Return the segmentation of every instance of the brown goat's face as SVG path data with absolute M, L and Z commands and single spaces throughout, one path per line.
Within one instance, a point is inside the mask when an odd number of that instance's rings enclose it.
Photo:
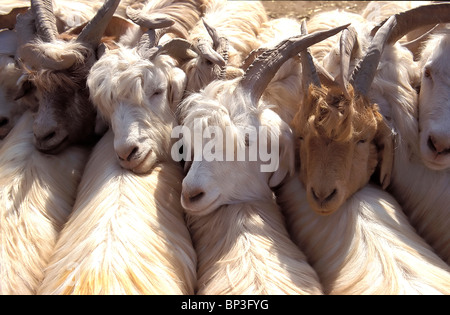
M 368 182 L 378 163 L 378 155 L 377 142 L 379 125 L 381 117 L 376 110 L 376 106 L 370 106 L 369 102 L 360 97 L 349 100 L 337 89 L 318 88 L 311 86 L 307 97 L 293 121 L 293 125 L 297 137 L 300 156 L 300 177 L 306 189 L 309 203 L 315 212 L 322 215 L 328 215 L 339 209 L 345 201 Z

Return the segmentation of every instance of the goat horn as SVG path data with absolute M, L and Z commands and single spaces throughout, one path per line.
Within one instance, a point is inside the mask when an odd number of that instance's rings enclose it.
M 338 33 L 350 25 L 349 23 L 326 31 L 322 31 L 307 35 L 302 35 L 294 36 L 282 41 L 274 49 L 269 49 L 259 56 L 246 71 L 238 86 L 238 88 L 248 91 L 253 102 L 257 103 L 270 81 L 284 62 L 298 54 L 301 51 L 312 45 Z
M 388 43 L 394 43 L 409 32 L 426 25 L 433 25 L 441 23 L 450 23 L 450 3 L 436 3 L 417 7 L 394 15 L 397 20 L 397 25 L 391 34 Z M 372 29 L 371 35 L 373 36 L 387 21 L 386 19 L 379 25 Z
M 87 44 L 94 48 L 97 48 L 101 41 L 102 36 L 106 29 L 121 0 L 106 0 L 103 5 L 92 19 L 81 32 L 76 41 Z
M 308 90 L 310 83 L 318 87 L 322 87 L 321 86 L 320 80 L 315 67 L 314 62 L 310 53 L 309 48 L 304 49 L 300 53 L 302 68 L 302 72 L 303 90 L 306 91 Z M 301 24 L 301 34 L 304 35 L 308 34 L 305 20 L 303 20 Z
M 203 18 L 202 21 L 209 35 L 212 40 L 212 46 L 210 41 L 205 39 L 200 39 L 197 47 L 201 56 L 206 59 L 210 61 L 214 64 L 214 71 L 217 75 L 217 79 L 224 79 L 226 74 L 226 65 L 228 61 L 228 40 L 224 37 L 219 35 L 216 29 L 208 24 Z
M 401 46 L 406 48 L 413 53 L 415 59 L 418 58 L 419 54 L 419 49 L 422 44 L 423 43 L 429 39 L 431 34 L 439 27 L 439 24 L 437 24 L 423 34 L 416 38 L 408 42 L 401 44 L 403 45 Z
M 44 42 L 51 42 L 55 40 L 58 34 L 56 24 L 56 19 L 53 11 L 52 0 L 31 0 L 31 8 L 33 13 L 35 17 L 35 25 L 37 33 Z
M 397 23 L 396 16 L 391 16 L 388 20 L 377 32 L 372 40 L 368 50 L 364 58 L 359 63 L 352 73 L 352 77 L 350 81 L 358 93 L 367 96 L 371 85 L 375 76 L 379 61 L 383 52 L 386 43 Z
M 347 86 L 348 85 L 350 62 L 351 58 L 356 49 L 358 49 L 358 35 L 356 29 L 351 26 L 341 32 L 340 45 L 340 74 L 338 78 L 338 82 L 346 97 L 350 98 Z

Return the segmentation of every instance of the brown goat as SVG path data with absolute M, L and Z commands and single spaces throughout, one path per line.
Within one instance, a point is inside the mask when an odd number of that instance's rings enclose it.
M 302 56 L 302 64 L 304 75 L 304 85 L 307 89 L 302 103 L 292 123 L 297 136 L 301 162 L 300 171 L 300 176 L 307 191 L 308 200 L 313 210 L 322 215 L 328 215 L 335 211 L 354 193 L 368 183 L 380 160 L 380 181 L 384 189 L 388 186 L 393 162 L 393 138 L 390 130 L 378 110 L 378 106 L 370 102 L 366 92 L 370 86 L 371 80 L 356 79 L 358 83 L 344 88 L 337 85 L 321 86 L 312 62 L 308 63 L 308 57 L 305 52 Z M 367 76 L 367 72 L 373 68 L 366 64 L 367 70 L 356 70 L 354 76 Z M 346 30 L 341 37 L 347 38 L 350 31 Z M 378 41 L 374 40 L 374 48 L 379 49 Z M 372 65 L 379 62 L 374 60 Z

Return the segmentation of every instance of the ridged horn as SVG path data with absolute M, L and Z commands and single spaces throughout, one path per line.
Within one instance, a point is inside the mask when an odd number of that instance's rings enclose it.
M 298 54 L 301 51 L 312 45 L 338 33 L 350 25 L 349 23 L 326 31 L 322 31 L 307 35 L 300 35 L 291 37 L 279 43 L 275 48 L 266 50 L 257 58 L 247 70 L 237 88 L 239 88 L 248 92 L 253 102 L 257 103 L 269 83 L 284 62 Z
M 450 3 L 436 3 L 417 7 L 394 15 L 397 20 L 397 25 L 391 34 L 388 40 L 388 43 L 394 43 L 408 33 L 414 30 L 427 25 L 433 25 L 441 23 L 450 23 Z M 373 29 L 371 33 L 372 37 L 387 21 L 387 19 Z
M 53 11 L 52 0 L 31 0 L 31 9 L 35 17 L 35 24 L 38 36 L 45 42 L 51 42 L 56 39 L 58 34 L 56 24 L 56 18 Z
M 114 14 L 121 0 L 106 0 L 103 5 L 92 19 L 81 32 L 77 39 L 77 41 L 88 45 L 93 48 L 97 48 L 101 41 L 101 39 L 107 27 L 109 22 Z
M 371 85 L 374 79 L 378 65 L 385 46 L 393 30 L 397 24 L 396 16 L 391 16 L 388 20 L 377 32 L 373 38 L 366 54 L 354 70 L 350 82 L 353 86 L 356 92 L 365 96 L 367 96 Z
M 311 83 L 312 84 L 321 88 L 321 83 L 315 67 L 313 59 L 310 53 L 309 48 L 301 51 L 300 53 L 302 68 L 302 75 L 303 91 L 307 91 Z M 301 35 L 308 35 L 307 29 L 306 22 L 304 19 L 301 24 Z
M 341 34 L 339 46 L 340 50 L 340 72 L 339 76 L 337 80 L 342 90 L 347 98 L 351 97 L 350 96 L 347 87 L 349 79 L 350 61 L 352 56 L 359 45 L 358 42 L 358 35 L 356 29 L 351 26 L 344 30 Z

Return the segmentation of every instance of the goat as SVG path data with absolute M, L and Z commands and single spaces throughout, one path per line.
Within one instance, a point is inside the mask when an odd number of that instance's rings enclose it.
M 214 133 L 215 138 L 208 143 L 197 145 L 190 135 L 183 135 L 183 154 L 187 160 L 194 155 L 194 160 L 185 164 L 189 170 L 182 184 L 182 204 L 188 216 L 188 222 L 198 257 L 198 294 L 322 294 L 315 272 L 309 266 L 303 253 L 298 250 L 289 238 L 277 205 L 274 201 L 271 187 L 276 187 L 293 168 L 293 158 L 291 131 L 287 124 L 260 99 L 263 92 L 281 65 L 306 47 L 343 29 L 348 25 L 325 32 L 291 38 L 283 41 L 273 49 L 266 50 L 247 70 L 243 78 L 226 81 L 214 81 L 199 92 L 186 97 L 180 105 L 178 115 L 184 130 Z M 271 143 L 273 158 L 279 162 L 279 166 L 262 173 L 262 159 L 245 160 L 258 145 L 262 146 Z M 247 133 L 252 126 L 256 129 L 266 126 L 271 134 L 260 135 L 259 139 Z M 234 149 L 245 151 L 244 161 L 234 160 L 237 154 Z M 235 175 L 225 183 L 222 178 L 231 172 Z M 213 151 L 212 156 L 202 156 L 208 147 Z M 224 135 L 232 140 L 231 146 L 228 140 L 224 151 Z M 226 159 L 230 156 L 227 151 L 232 152 L 233 162 Z
M 196 57 L 183 64 L 181 67 L 187 74 L 187 92 L 196 92 L 221 75 L 220 72 L 220 66 L 225 67 L 225 73 L 222 74 L 227 78 L 233 78 L 242 75 L 241 65 L 247 55 L 258 46 L 257 36 L 263 23 L 267 22 L 267 16 L 264 8 L 260 2 L 229 2 L 221 0 L 216 0 L 209 4 L 201 21 L 198 22 L 191 31 L 188 39 L 197 53 Z M 208 38 L 212 35 L 212 41 Z M 226 56 L 221 56 L 226 52 Z
M 142 16 L 137 22 L 152 26 L 141 38 L 137 47 L 131 48 L 122 45 L 119 49 L 107 51 L 92 68 L 87 81 L 92 101 L 106 122 L 111 125 L 114 132 L 114 146 L 120 165 L 137 173 L 147 173 L 157 157 L 163 161 L 170 159 L 170 131 L 177 122 L 173 113 L 177 105 L 182 99 L 186 85 L 186 74 L 178 67 L 180 51 L 178 44 L 174 41 L 166 42 L 166 45 L 158 45 L 159 30 L 154 30 L 173 23 L 168 13 L 165 18 L 153 20 L 152 15 Z
M 45 268 L 55 245 L 59 232 L 71 211 L 75 200 L 76 191 L 86 162 L 89 150 L 85 148 L 72 146 L 57 156 L 48 156 L 36 150 L 33 144 L 32 115 L 28 110 L 21 117 L 13 129 L 5 139 L 0 150 L 0 207 L 0 294 L 34 294 L 40 282 L 43 278 Z
M 436 64 L 432 63 L 433 67 L 424 72 L 420 79 L 420 61 L 417 65 L 411 58 L 402 57 L 394 68 L 386 66 L 393 60 L 399 60 L 398 51 L 392 51 L 388 49 L 383 53 L 383 57 L 373 84 L 374 88 L 369 97 L 379 104 L 381 112 L 385 117 L 389 117 L 391 127 L 395 133 L 395 155 L 391 183 L 389 190 L 397 199 L 413 225 L 421 235 L 448 264 L 450 264 L 450 234 L 447 227 L 450 223 L 448 215 L 450 199 L 449 173 L 443 162 L 441 170 L 431 169 L 421 156 L 421 146 L 432 146 L 427 144 L 431 130 L 422 125 L 425 113 L 430 106 L 431 96 L 426 103 L 423 97 L 429 88 L 439 84 L 439 71 L 446 69 L 443 64 L 436 73 L 436 78 L 433 77 Z M 419 7 L 397 15 L 397 18 L 408 22 L 398 22 L 401 26 L 388 40 L 388 43 L 423 25 L 432 25 L 449 22 L 449 4 L 443 3 Z M 442 47 L 433 39 L 429 39 L 435 43 L 434 47 L 429 46 L 428 51 L 433 50 L 439 54 Z M 415 90 L 415 84 L 422 79 L 422 86 L 418 100 Z
M 285 181 L 277 190 L 277 200 L 286 218 L 292 239 L 307 256 L 311 264 L 318 274 L 326 294 L 351 294 L 355 295 L 366 294 L 443 294 L 448 295 L 450 291 L 450 268 L 430 247 L 417 233 L 408 220 L 397 201 L 387 192 L 372 184 L 368 184 L 349 198 L 338 211 L 328 216 L 321 216 L 314 212 L 309 205 L 306 191 L 296 174 Z
M 137 175 L 120 167 L 115 158 L 113 143 L 113 133 L 110 129 L 97 144 L 92 153 L 81 181 L 72 214 L 61 233 L 37 294 L 193 294 L 196 282 L 196 258 L 189 233 L 186 226 L 180 201 L 182 173 L 181 167 L 171 162 L 157 164 L 149 174 Z
M 102 36 L 120 0 L 107 0 L 91 21 L 82 31 L 76 39 L 67 42 L 59 40 L 51 0 L 31 0 L 31 9 L 35 18 L 35 25 L 29 23 L 26 27 L 17 30 L 26 44 L 20 46 L 18 50 L 18 57 L 22 61 L 22 65 L 35 94 L 38 99 L 38 106 L 31 108 L 36 112 L 33 126 L 35 137 L 35 144 L 38 150 L 50 154 L 55 154 L 64 150 L 69 144 L 80 143 L 87 143 L 95 141 L 95 132 L 96 112 L 89 100 L 89 92 L 86 86 L 86 80 L 89 70 L 96 60 L 96 51 Z
M 362 62 L 363 66 L 353 71 L 354 83 L 349 87 L 345 82 L 341 85 L 333 84 L 326 86 L 322 86 L 312 63 L 308 61 L 308 54 L 302 58 L 303 84 L 305 91 L 304 98 L 292 123 L 297 139 L 301 164 L 300 169 L 301 178 L 306 188 L 309 202 L 314 211 L 323 215 L 328 215 L 339 209 L 350 196 L 367 184 L 375 170 L 379 161 L 380 167 L 379 176 L 381 185 L 385 188 L 389 185 L 393 160 L 393 137 L 390 130 L 376 104 L 371 104 L 368 98 L 367 93 L 373 79 L 373 72 L 380 59 L 374 61 L 373 54 L 382 50 L 380 41 L 381 33 L 378 37 L 374 37 L 373 43 Z M 343 40 L 349 36 L 350 30 L 345 30 L 342 36 Z M 347 66 L 349 62 L 341 61 L 341 68 Z

